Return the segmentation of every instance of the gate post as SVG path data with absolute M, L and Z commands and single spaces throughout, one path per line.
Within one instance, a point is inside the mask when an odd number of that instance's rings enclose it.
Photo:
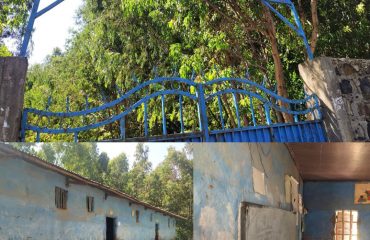
M 370 60 L 341 58 L 319 57 L 312 61 L 308 61 L 299 65 L 299 69 L 301 76 L 305 83 L 306 92 L 309 94 L 315 93 L 318 98 L 313 98 L 317 104 L 319 98 L 322 108 L 322 115 L 323 123 L 329 142 L 341 142 L 339 141 L 351 142 L 355 141 L 362 142 L 370 141 Z
M 205 99 L 205 95 L 202 82 L 201 84 L 200 82 L 198 85 L 197 83 L 198 101 L 198 110 L 200 129 L 203 134 L 203 141 L 205 142 L 209 142 L 209 134 L 208 121 L 206 104 Z
M 0 141 L 5 142 L 15 142 L 19 141 L 20 135 L 21 117 L 23 108 L 24 98 L 24 92 L 26 76 L 28 65 L 27 59 L 22 57 L 5 57 L 0 59 Z

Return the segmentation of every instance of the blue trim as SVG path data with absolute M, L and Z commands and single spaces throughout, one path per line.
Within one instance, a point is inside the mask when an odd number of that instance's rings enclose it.
M 25 57 L 26 57 L 27 53 L 27 49 L 31 38 L 33 28 L 37 13 L 40 1 L 41 0 L 34 0 L 34 2 L 30 15 L 26 28 L 25 34 L 23 40 L 20 52 L 20 56 Z
M 162 121 L 163 135 L 167 135 L 166 117 L 165 106 L 165 96 L 163 95 L 161 95 L 161 100 L 162 116 Z
M 52 3 L 43 9 L 37 12 L 36 18 L 40 17 L 41 16 L 47 12 L 51 10 L 58 5 L 64 1 L 65 0 L 56 0 L 56 1 Z
M 181 129 L 181 133 L 184 133 L 184 128 L 183 113 L 183 105 L 182 101 L 183 103 L 182 95 L 179 96 L 180 113 L 180 119 Z
M 216 96 L 218 97 L 218 101 L 219 111 L 220 118 L 222 127 L 222 129 L 225 129 L 225 125 L 223 115 L 222 104 L 220 95 Z
M 139 85 L 117 99 L 101 106 L 74 112 L 70 112 L 70 102 L 68 96 L 66 100 L 66 112 L 55 112 L 33 109 L 25 109 L 23 113 L 22 119 L 20 136 L 22 141 L 25 141 L 26 131 L 32 131 L 37 133 L 58 134 L 74 134 L 75 141 L 78 141 L 78 133 L 97 128 L 119 121 L 120 127 L 120 140 L 126 140 L 125 117 L 131 113 L 142 105 L 144 105 L 144 138 L 150 138 L 150 130 L 148 124 L 148 102 L 152 99 L 159 97 L 161 98 L 162 124 L 163 136 L 167 136 L 165 95 L 178 95 L 180 107 L 180 119 L 181 129 L 175 132 L 185 133 L 183 118 L 183 96 L 187 97 L 191 100 L 197 103 L 199 127 L 202 134 L 202 141 L 209 141 L 209 122 L 207 114 L 207 105 L 217 96 L 219 114 L 221 121 L 222 129 L 226 130 L 221 98 L 222 95 L 232 94 L 238 124 L 237 129 L 244 127 L 240 121 L 239 104 L 236 98 L 236 94 L 243 96 L 249 97 L 253 126 L 257 126 L 257 121 L 254 108 L 253 99 L 257 99 L 263 106 L 265 110 L 266 124 L 272 126 L 273 122 L 270 115 L 271 110 L 282 112 L 293 115 L 296 123 L 299 115 L 313 114 L 316 119 L 321 120 L 321 113 L 318 99 L 316 95 L 307 96 L 304 100 L 292 100 L 281 97 L 275 93 L 264 87 L 246 79 L 232 78 L 221 78 L 205 83 L 195 83 L 192 81 L 175 77 L 169 78 L 164 77 L 154 79 Z M 189 86 L 193 86 L 196 90 L 195 94 L 179 89 L 165 89 L 149 94 L 128 107 L 117 115 L 113 115 L 99 122 L 87 123 L 85 119 L 87 115 L 94 114 L 119 105 L 122 105 L 125 100 L 137 96 L 135 94 L 145 88 L 151 87 L 156 84 L 161 84 L 167 81 L 183 83 Z M 37 123 L 34 124 L 27 122 L 35 116 L 40 119 L 46 117 L 49 123 L 51 117 L 59 118 L 59 128 L 50 128 L 46 126 L 41 126 Z M 240 89 L 240 86 L 221 90 L 216 90 L 215 84 L 222 86 L 231 86 L 230 81 L 241 83 L 244 88 L 249 89 L 248 84 L 259 90 L 252 92 L 248 90 Z M 304 109 L 297 110 L 279 106 L 275 101 L 271 102 L 270 99 L 278 99 L 290 106 L 289 104 L 300 104 L 306 106 Z M 67 127 L 63 126 L 64 119 L 70 119 L 72 123 L 76 117 L 82 117 L 82 122 L 81 126 L 75 127 Z M 85 95 L 86 104 L 83 108 L 88 107 L 87 98 Z M 176 84 L 170 84 L 172 88 Z M 208 91 L 207 87 L 213 89 Z M 207 94 L 204 92 L 207 88 Z M 309 103 L 313 105 L 308 106 Z
M 144 102 L 144 131 L 145 137 L 148 137 L 149 133 L 148 128 L 148 113 L 147 106 L 147 102 Z
M 289 0 L 261 0 L 264 5 L 265 5 L 273 12 L 286 24 L 301 37 L 304 43 L 309 60 L 313 60 L 314 56 L 310 46 L 308 42 L 307 38 L 300 20 L 299 16 L 293 3 Z M 290 9 L 294 18 L 296 26 L 295 26 L 285 17 L 269 3 L 273 3 L 282 4 L 286 4 Z

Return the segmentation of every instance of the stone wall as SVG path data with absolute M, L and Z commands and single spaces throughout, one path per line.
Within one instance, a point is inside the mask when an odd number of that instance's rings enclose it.
M 7 57 L 5 58 L 0 58 L 0 141 L 5 142 L 12 142 L 19 141 L 19 137 L 21 117 L 23 107 L 24 97 L 24 93 L 26 76 L 28 65 L 27 59 L 19 57 Z
M 324 126 L 326 130 L 329 141 L 370 141 L 370 60 L 350 59 L 340 59 L 324 57 L 320 57 L 311 62 L 305 62 L 299 66 L 300 73 L 305 83 L 306 92 L 317 94 L 320 99 L 323 108 Z

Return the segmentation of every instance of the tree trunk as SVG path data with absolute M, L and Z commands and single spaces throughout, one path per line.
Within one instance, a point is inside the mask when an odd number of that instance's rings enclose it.
M 318 39 L 319 28 L 319 24 L 317 8 L 317 0 L 311 0 L 311 8 L 312 20 L 312 24 L 313 30 L 312 28 L 311 43 L 311 48 L 313 54 L 315 51 Z
M 288 98 L 288 97 L 284 76 L 283 71 L 283 67 L 279 53 L 277 40 L 276 37 L 276 31 L 274 22 L 271 13 L 266 5 L 265 7 L 264 5 L 263 10 L 264 16 L 266 20 L 265 25 L 267 33 L 267 38 L 268 38 L 271 45 L 273 59 L 274 63 L 275 73 L 275 77 L 277 82 L 277 86 L 278 94 L 279 95 L 283 97 Z M 293 122 L 293 118 L 290 114 L 284 113 L 283 114 L 283 115 L 285 122 Z M 279 106 L 288 109 L 290 109 L 289 104 L 283 102 L 279 100 Z
M 232 111 L 229 106 L 227 97 L 224 93 L 224 95 L 222 95 L 223 104 L 226 114 L 227 112 L 228 118 L 230 121 L 232 128 L 236 128 L 236 123 L 234 117 L 232 113 Z

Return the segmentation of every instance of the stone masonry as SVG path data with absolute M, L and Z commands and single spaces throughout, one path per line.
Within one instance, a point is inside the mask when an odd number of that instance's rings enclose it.
M 300 64 L 299 69 L 301 75 L 305 83 L 305 87 L 308 93 L 313 93 L 317 94 L 321 102 L 323 109 L 324 124 L 329 141 L 370 141 L 370 60 L 352 59 L 341 59 L 324 57 L 320 57 L 311 62 L 307 62 Z
M 3 58 L 0 58 L 0 142 L 12 142 L 19 141 L 19 137 L 21 118 L 24 100 L 24 92 L 26 76 L 28 65 L 27 59 L 20 57 L 7 57 Z

